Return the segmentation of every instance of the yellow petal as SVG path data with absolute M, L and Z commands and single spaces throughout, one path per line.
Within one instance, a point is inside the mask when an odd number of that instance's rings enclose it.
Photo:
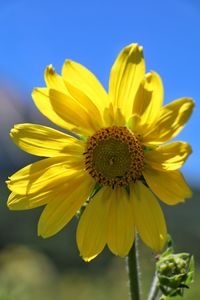
M 139 125 L 142 124 L 141 119 L 141 117 L 139 115 L 135 114 L 133 114 L 128 120 L 126 124 L 127 127 L 133 131 L 135 135 L 141 135 L 145 130 L 145 126 L 143 125 L 144 126 Z
M 107 94 L 102 86 L 95 76 L 86 68 L 80 64 L 70 60 L 66 60 L 63 66 L 62 72 L 62 76 L 68 89 L 72 94 L 74 98 L 81 102 L 81 104 L 86 103 L 90 105 L 94 111 L 96 106 L 100 112 L 104 112 L 103 111 L 107 104 L 108 98 Z M 81 99 L 77 98 L 81 95 Z
M 87 112 L 88 115 L 95 119 L 96 128 L 100 128 L 104 126 L 103 120 L 101 114 L 99 110 L 92 100 L 93 99 L 89 99 L 85 93 L 81 90 L 69 84 L 67 84 L 67 86 L 68 90 L 73 98 L 82 105 Z
M 157 121 L 151 129 L 144 134 L 143 139 L 143 143 L 146 144 L 152 145 L 156 145 L 167 142 L 169 140 L 175 137 L 181 130 L 184 126 L 185 124 L 188 120 L 193 110 L 194 104 L 193 100 L 189 98 L 183 98 L 176 100 L 165 106 L 160 110 L 160 115 Z
M 174 171 L 164 172 L 159 171 L 148 168 L 146 168 L 143 172 L 144 177 L 147 183 L 150 188 L 158 197 L 158 198 L 164 202 L 169 205 L 174 205 L 180 202 L 184 202 L 184 198 L 189 198 L 193 195 L 185 180 L 182 174 L 178 170 Z
M 40 125 L 34 124 L 19 124 L 14 126 L 10 133 L 11 136 L 16 145 L 26 152 L 36 155 L 48 157 L 61 156 L 66 155 L 81 156 L 84 151 L 84 144 L 79 140 L 69 135 L 48 127 Z
M 19 195 L 12 193 L 10 195 L 8 199 L 7 205 L 10 210 L 24 210 L 31 209 L 47 204 L 49 200 L 53 199 L 57 192 L 57 191 L 52 190 L 50 191 L 46 191 L 28 196 L 29 195 Z
M 16 194 L 25 195 L 29 195 L 46 189 L 46 190 L 62 184 L 67 181 L 72 179 L 76 175 L 77 171 L 71 168 L 69 159 L 65 156 L 66 157 L 56 157 L 44 159 L 29 165 L 23 168 L 11 176 L 7 182 L 8 188 Z
M 47 205 L 43 211 L 40 218 L 38 225 L 38 235 L 40 235 L 44 238 L 50 237 L 58 232 L 70 221 L 87 199 L 92 191 L 93 185 L 94 187 L 94 182 L 92 178 L 86 174 L 83 176 L 79 176 L 78 178 L 74 178 L 67 187 L 61 186 L 56 196 Z
M 162 146 L 155 148 L 154 150 L 145 152 L 145 163 L 151 168 L 162 171 L 169 171 L 176 170 L 182 167 L 182 166 L 190 154 L 191 154 L 192 150 L 189 144 L 185 142 L 172 142 L 172 143 Z
M 138 131 L 138 127 L 141 127 L 139 132 L 142 133 L 146 128 L 147 127 L 153 124 L 158 117 L 162 106 L 163 98 L 163 93 L 164 95 L 162 81 L 157 73 L 152 71 L 146 75 L 144 79 L 141 83 L 135 97 L 133 104 L 133 112 L 132 110 L 133 115 L 137 115 L 139 118 L 138 117 L 139 124 L 137 124 L 137 127 L 133 126 L 132 130 L 134 131 Z
M 131 44 L 123 49 L 117 58 L 112 68 L 110 76 L 109 87 L 109 96 L 114 106 L 121 109 L 122 113 L 127 120 L 131 116 L 132 110 L 133 101 L 140 84 L 144 77 L 145 71 L 145 67 L 142 48 L 136 44 Z
M 65 196 L 66 191 L 69 193 L 77 188 L 76 184 L 80 184 L 82 183 L 84 178 L 83 177 L 84 174 L 80 172 L 77 172 L 73 178 L 70 179 L 72 180 L 67 180 L 61 185 L 56 186 L 49 189 L 48 188 L 43 191 L 29 195 L 18 195 L 14 193 L 11 193 L 8 200 L 7 204 L 10 210 L 23 210 L 30 209 L 47 204 L 48 203 L 54 201 L 54 199 L 58 199 L 58 195 L 62 195 L 63 193 Z
M 56 112 L 49 97 L 49 88 L 35 88 L 32 93 L 32 97 L 34 101 L 35 104 L 41 113 L 54 123 L 62 128 L 73 131 L 74 132 L 87 135 L 87 129 L 85 132 L 83 128 L 81 128 L 81 123 L 77 126 L 74 125 L 74 123 L 67 122 L 66 118 L 64 119 Z M 67 114 L 66 110 L 65 113 Z
M 144 184 L 139 181 L 135 182 L 137 183 L 131 185 L 130 191 L 130 195 L 134 200 L 135 223 L 140 236 L 145 244 L 157 252 L 160 252 L 164 246 L 166 242 L 167 237 L 167 233 L 165 221 L 162 211 L 155 197 Z
M 53 65 L 48 65 L 46 69 L 44 75 L 46 84 L 48 88 L 58 90 L 64 93 L 67 93 L 67 89 L 62 78 L 62 77 L 57 74 L 52 66 Z
M 108 108 L 107 106 L 104 110 L 103 116 L 105 124 L 105 127 L 108 127 L 113 126 L 116 119 L 114 114 L 114 110 L 113 105 L 112 103 L 109 103 Z
M 85 261 L 89 261 L 96 257 L 103 249 L 106 243 L 107 231 L 108 214 L 109 204 L 109 199 L 111 191 L 110 187 L 103 187 L 94 197 L 88 205 L 82 215 L 79 222 L 77 230 L 77 242 L 79 250 L 81 255 Z
M 116 187 L 113 191 L 109 200 L 110 204 L 109 212 L 108 233 L 107 241 L 109 249 L 116 255 L 122 256 L 126 256 L 129 252 L 134 240 L 134 216 L 133 203 L 131 198 L 129 198 L 127 191 L 120 187 Z
M 51 104 L 54 110 L 58 116 L 59 116 L 68 123 L 72 124 L 76 127 L 80 127 L 84 129 L 90 134 L 99 129 L 99 125 L 96 121 L 94 116 L 89 115 L 87 111 L 80 103 L 70 96 L 66 94 L 60 92 L 56 90 L 50 90 L 49 95 Z

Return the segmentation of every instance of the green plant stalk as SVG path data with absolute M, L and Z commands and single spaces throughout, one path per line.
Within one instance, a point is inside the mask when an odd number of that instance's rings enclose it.
M 127 265 L 129 281 L 130 296 L 130 300 L 140 300 L 140 291 L 139 272 L 138 250 L 137 243 L 137 235 L 135 238 L 135 241 L 127 257 Z
M 155 273 L 152 283 L 151 287 L 147 300 L 156 300 L 159 293 L 159 289 L 158 284 L 157 286 L 158 281 L 156 273 Z

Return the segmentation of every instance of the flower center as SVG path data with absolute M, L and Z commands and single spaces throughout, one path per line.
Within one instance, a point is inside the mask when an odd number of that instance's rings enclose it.
M 127 186 L 130 182 L 134 181 L 142 175 L 142 171 L 144 166 L 144 151 L 140 142 L 136 136 L 126 127 L 120 127 L 114 126 L 112 127 L 104 128 L 97 131 L 93 136 L 89 137 L 86 144 L 85 159 L 85 163 L 86 169 L 89 173 L 95 180 L 101 184 L 105 185 L 116 186 Z

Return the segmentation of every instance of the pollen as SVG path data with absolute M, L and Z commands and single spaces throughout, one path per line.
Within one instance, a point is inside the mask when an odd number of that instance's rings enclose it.
M 85 159 L 85 168 L 90 175 L 98 182 L 103 185 L 116 186 L 126 186 L 130 183 L 141 177 L 144 166 L 144 151 L 142 146 L 138 138 L 129 129 L 125 127 L 121 127 L 113 126 L 114 127 L 103 128 L 97 131 L 95 134 L 88 138 L 86 145 L 86 149 L 84 153 Z

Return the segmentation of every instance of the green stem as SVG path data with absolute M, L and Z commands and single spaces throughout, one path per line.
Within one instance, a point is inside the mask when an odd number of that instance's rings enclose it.
M 140 300 L 140 293 L 139 274 L 139 267 L 138 256 L 137 241 L 137 237 L 136 235 L 135 241 L 127 257 L 127 263 L 129 280 L 130 296 L 130 300 Z
M 158 282 L 157 275 L 155 274 L 153 279 L 151 287 L 147 300 L 156 300 L 157 297 L 159 293 L 159 288 L 157 284 Z

